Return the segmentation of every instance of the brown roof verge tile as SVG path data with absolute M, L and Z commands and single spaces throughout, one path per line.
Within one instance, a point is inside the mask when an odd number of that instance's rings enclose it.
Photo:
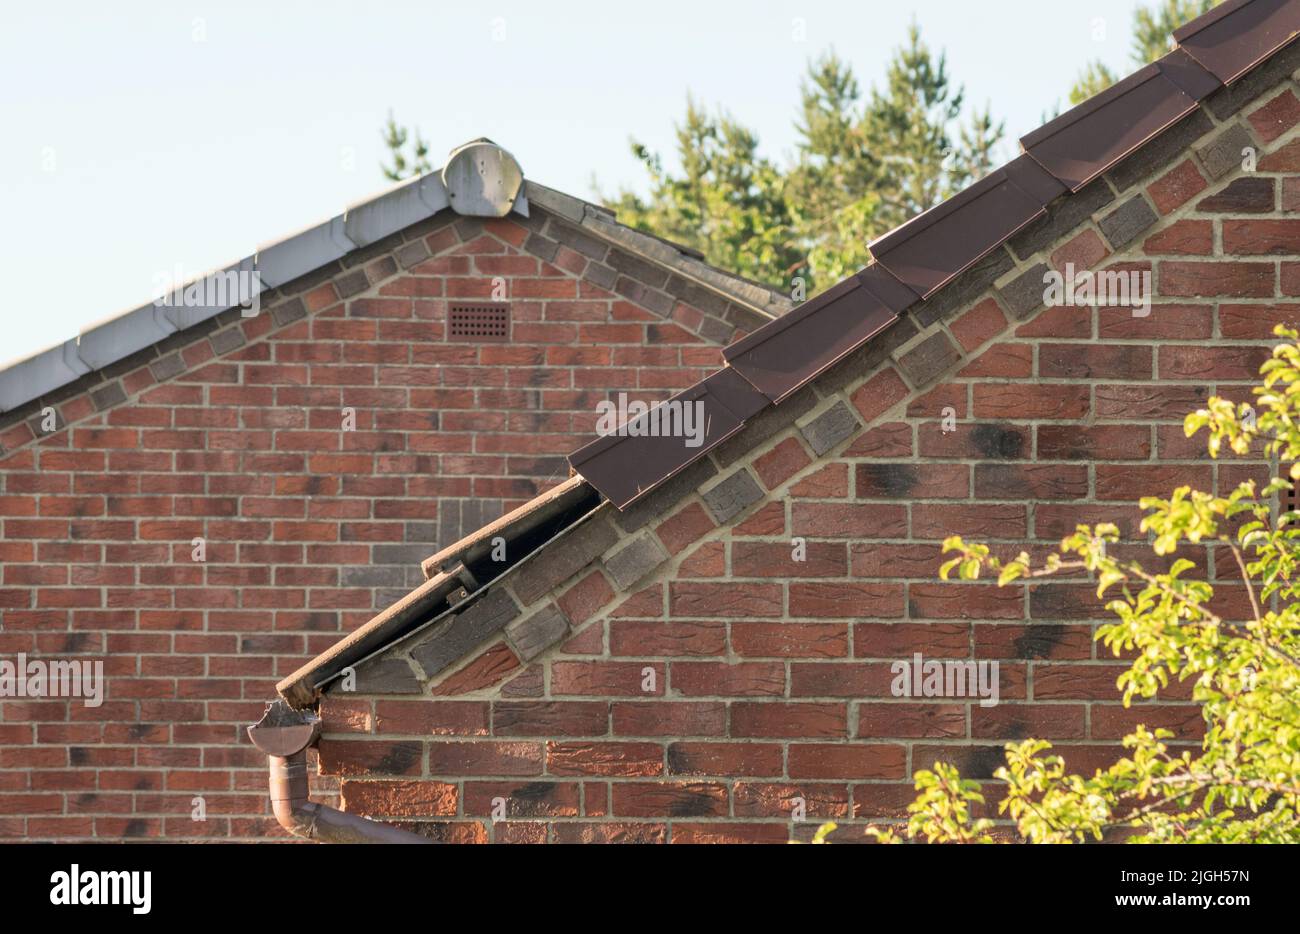
M 918 216 L 868 245 L 877 262 L 923 298 L 930 296 L 1022 228 L 1046 213 L 1044 208 L 1067 189 L 1029 156 L 1022 155 L 952 198 Z
M 755 390 L 737 371 L 728 366 L 627 424 L 627 433 L 606 435 L 569 455 L 569 464 L 621 510 L 659 483 L 674 475 L 740 429 L 746 420 L 768 405 L 768 399 Z M 676 403 L 689 404 L 702 403 L 703 422 L 701 435 L 672 434 L 642 435 L 631 433 L 654 427 L 654 420 L 669 411 L 662 406 Z
M 723 356 L 730 365 L 772 402 L 779 402 L 895 321 L 897 314 L 919 300 L 915 293 L 877 263 L 815 297 L 784 316 L 724 349 Z
M 1300 29 L 1300 5 L 1290 0 L 1230 0 L 1176 30 L 1172 34 L 1179 45 L 1225 85 L 1232 82 L 1294 39 Z
M 1220 86 L 1218 81 L 1181 50 L 1176 50 L 1020 139 L 1024 150 L 1072 191 L 1077 191 L 1147 141 L 1194 110 L 1199 102 Z

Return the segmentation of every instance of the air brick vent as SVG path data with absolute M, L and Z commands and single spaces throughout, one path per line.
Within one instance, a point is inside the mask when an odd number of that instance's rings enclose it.
M 458 304 L 449 306 L 447 340 L 471 342 L 502 342 L 510 340 L 510 306 L 504 303 L 480 303 L 476 304 Z

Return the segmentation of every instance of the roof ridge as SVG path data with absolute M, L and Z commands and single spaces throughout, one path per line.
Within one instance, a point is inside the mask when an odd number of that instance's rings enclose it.
M 261 300 L 275 289 L 318 270 L 448 209 L 467 217 L 529 216 L 531 198 L 546 211 L 580 224 L 584 229 L 762 316 L 775 319 L 794 305 L 778 292 L 729 273 L 689 255 L 689 249 L 623 225 L 607 209 L 524 178 L 513 157 L 498 145 L 482 139 L 452 149 L 444 166 L 381 188 L 371 195 L 348 204 L 341 213 L 304 226 L 283 237 L 260 243 L 250 255 L 173 284 L 148 303 L 97 319 L 83 327 L 75 337 L 0 365 L 0 413 L 8 412 L 237 307 L 259 311 Z M 481 193 L 471 190 L 458 156 L 474 147 L 490 147 L 510 172 L 519 174 L 512 191 L 485 208 Z M 201 298 L 193 304 L 183 297 L 191 295 Z M 627 231 L 626 236 L 611 236 L 613 231 Z

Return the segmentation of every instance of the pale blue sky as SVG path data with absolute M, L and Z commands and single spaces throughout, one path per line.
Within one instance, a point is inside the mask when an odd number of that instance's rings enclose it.
M 973 103 L 989 102 L 1008 125 L 1006 154 L 1057 103 L 1086 59 L 1098 57 L 1127 73 L 1132 0 L 1092 0 L 1070 4 L 1016 0 L 660 2 L 651 5 L 551 0 L 525 2 L 174 2 L 11 4 L 0 37 L 0 78 L 4 143 L 0 150 L 0 249 L 8 297 L 0 365 L 73 336 L 85 325 L 145 303 L 162 274 L 203 272 L 331 214 L 382 187 L 380 127 L 390 106 L 401 121 L 418 124 L 429 141 L 435 166 L 454 145 L 485 135 L 515 153 L 527 177 L 586 198 L 594 175 L 605 190 L 642 185 L 644 175 L 627 148 L 632 134 L 667 155 L 687 96 L 726 108 L 759 133 L 766 153 L 780 158 L 792 149 L 799 79 L 809 58 L 832 46 L 853 64 L 863 85 L 874 83 L 914 15 L 931 47 L 947 50 L 950 69 Z

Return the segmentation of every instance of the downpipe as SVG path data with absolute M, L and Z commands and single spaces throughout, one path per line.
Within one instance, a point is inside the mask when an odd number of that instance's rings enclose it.
M 258 749 L 269 757 L 269 787 L 273 813 L 281 826 L 296 837 L 323 843 L 343 843 L 432 844 L 429 838 L 311 801 L 305 750 L 316 741 L 320 730 L 320 720 L 314 714 L 292 710 L 282 699 L 269 704 L 260 722 L 247 728 L 249 738 Z

